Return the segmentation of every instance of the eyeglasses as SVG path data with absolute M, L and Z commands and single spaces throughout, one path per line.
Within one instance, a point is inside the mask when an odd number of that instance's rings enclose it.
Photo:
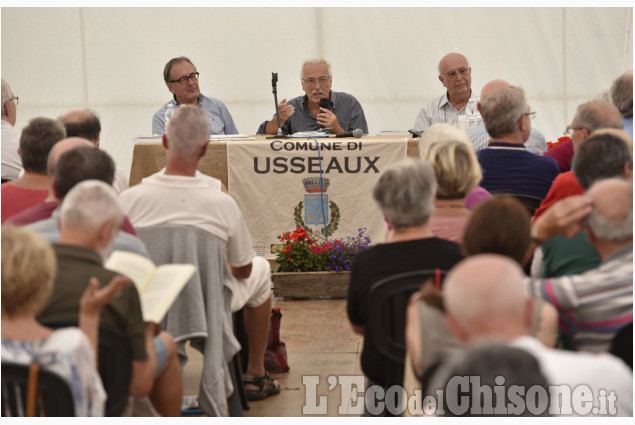
M 463 67 L 464 68 L 461 68 L 456 71 L 450 71 L 444 74 L 448 79 L 455 79 L 459 74 L 463 77 L 466 75 L 471 68 L 467 68 Z
M 532 119 L 534 119 L 536 115 L 536 112 L 534 111 L 531 112 L 525 113 L 524 112 L 523 116 L 527 116 Z
M 319 85 L 324 85 L 329 81 L 330 81 L 332 77 L 330 76 L 328 77 L 322 77 L 316 80 L 317 79 L 302 79 L 302 81 L 308 85 L 314 85 L 317 83 L 321 84 Z
M 7 101 L 15 100 L 16 107 L 19 103 L 19 97 L 15 96 L 10 98 Z
M 579 131 L 584 129 L 584 127 L 577 127 L 567 126 L 564 132 L 565 135 L 572 136 L 574 131 L 578 130 Z
M 187 76 L 182 77 L 176 80 L 169 81 L 169 83 L 177 83 L 177 82 L 183 85 L 188 84 L 188 80 L 190 80 L 190 79 L 194 82 L 198 80 L 199 76 L 199 72 L 195 72 Z

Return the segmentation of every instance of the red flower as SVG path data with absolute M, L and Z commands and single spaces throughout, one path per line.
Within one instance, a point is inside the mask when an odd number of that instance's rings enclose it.
M 290 245 L 285 245 L 282 249 L 283 252 L 291 252 L 292 250 L 292 246 Z

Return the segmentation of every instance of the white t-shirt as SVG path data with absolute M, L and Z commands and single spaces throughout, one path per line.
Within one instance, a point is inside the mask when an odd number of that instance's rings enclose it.
M 16 180 L 19 176 L 20 170 L 22 169 L 21 156 L 18 154 L 19 142 L 21 135 L 21 130 L 14 128 L 8 121 L 1 121 L 1 139 L 2 143 L 1 166 L 1 175 L 3 179 Z
M 168 224 L 195 226 L 211 233 L 225 241 L 229 263 L 235 267 L 241 267 L 251 263 L 254 256 L 252 245 L 246 223 L 236 202 L 228 195 L 222 192 L 220 180 L 203 174 L 197 171 L 195 177 L 166 175 L 164 169 L 153 175 L 143 179 L 141 184 L 132 187 L 119 194 L 120 203 L 125 213 L 136 228 L 140 228 Z

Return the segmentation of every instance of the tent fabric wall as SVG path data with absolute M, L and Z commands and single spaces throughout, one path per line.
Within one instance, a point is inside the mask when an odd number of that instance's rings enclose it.
M 632 8 L 211 8 L 2 8 L 2 75 L 20 98 L 16 127 L 23 127 L 35 116 L 56 117 L 74 108 L 89 108 L 98 112 L 102 121 L 102 145 L 124 169 L 130 169 L 133 137 L 150 135 L 152 114 L 170 98 L 162 78 L 163 65 L 172 57 L 184 55 L 192 59 L 201 73 L 200 86 L 203 93 L 225 101 L 241 133 L 253 134 L 261 122 L 271 117 L 274 111 L 270 72 L 279 72 L 278 97 L 288 99 L 302 94 L 299 76 L 302 60 L 322 55 L 332 63 L 333 89 L 354 94 L 364 107 L 371 135 L 384 130 L 408 130 L 422 104 L 445 90 L 438 80 L 437 63 L 444 54 L 453 51 L 464 53 L 472 67 L 472 89 L 479 92 L 484 83 L 498 77 L 522 86 L 537 117 L 532 122 L 550 141 L 559 137 L 580 104 L 607 89 L 615 77 L 632 67 Z

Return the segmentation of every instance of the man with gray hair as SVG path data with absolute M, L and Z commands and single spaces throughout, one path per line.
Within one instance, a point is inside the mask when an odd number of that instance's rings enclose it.
M 227 260 L 233 277 L 232 313 L 245 307 L 245 325 L 248 337 L 249 353 L 247 373 L 243 376 L 248 399 L 257 400 L 279 393 L 280 385 L 265 372 L 264 357 L 268 340 L 271 309 L 271 288 L 270 267 L 268 261 L 255 255 L 244 218 L 235 201 L 221 190 L 221 181 L 201 173 L 196 168 L 208 149 L 209 122 L 203 110 L 192 105 L 183 105 L 175 113 L 162 139 L 167 155 L 166 167 L 157 173 L 144 179 L 142 183 L 120 193 L 120 203 L 136 228 L 140 230 L 148 227 L 168 224 L 186 226 L 194 226 L 215 236 L 225 243 Z
M 53 245 L 57 259 L 58 269 L 50 298 L 38 318 L 42 322 L 77 320 L 79 312 L 79 302 L 85 287 L 85 282 L 95 276 L 103 286 L 111 281 L 117 274 L 103 267 L 103 262 L 113 243 L 114 237 L 120 230 L 124 217 L 115 192 L 111 186 L 101 181 L 87 180 L 75 186 L 64 199 L 59 216 L 60 241 Z M 175 342 L 169 333 L 160 332 L 157 323 L 144 323 L 138 293 L 135 285 L 130 285 L 118 296 L 105 306 L 102 312 L 102 322 L 121 330 L 129 339 L 132 355 L 130 394 L 137 397 L 149 396 L 156 410 L 164 416 L 179 416 L 182 398 L 182 383 Z
M 59 118 L 66 130 L 67 137 L 78 137 L 83 138 L 91 142 L 95 148 L 99 148 L 100 144 L 101 130 L 101 124 L 99 118 L 95 112 L 87 109 L 83 110 L 75 110 L 67 113 Z M 119 193 L 128 188 L 128 182 L 129 178 L 127 173 L 117 165 L 115 171 L 115 176 L 113 182 L 113 188 Z
M 475 152 L 486 148 L 490 137 L 485 128 L 484 122 L 481 119 L 476 126 L 466 128 L 466 132 L 472 143 Z M 524 145 L 527 151 L 537 154 L 541 154 L 547 151 L 547 144 L 545 139 L 541 132 L 531 126 L 529 137 Z M 489 95 L 499 89 L 511 86 L 509 82 L 500 79 L 496 79 L 489 82 L 482 87 L 480 98 L 476 106 L 480 113 L 482 110 L 482 104 Z
M 193 63 L 189 58 L 183 56 L 174 58 L 167 62 L 164 68 L 163 77 L 166 85 L 174 98 L 160 108 L 152 117 L 152 135 L 161 135 L 165 133 L 168 122 L 172 113 L 182 105 L 190 104 L 198 106 L 205 112 L 210 124 L 209 134 L 239 134 L 227 106 L 220 100 L 203 95 L 200 91 L 199 84 L 199 73 Z
M 17 116 L 17 107 L 19 100 L 13 93 L 8 83 L 2 78 L 1 83 L 2 106 L 1 107 L 1 134 L 2 146 L 1 173 L 2 183 L 8 181 L 17 179 L 22 168 L 21 159 L 18 152 L 20 136 L 20 131 L 14 128 Z
M 549 415 L 602 416 L 633 416 L 632 372 L 622 361 L 608 354 L 577 353 L 548 348 L 529 334 L 533 321 L 533 300 L 529 295 L 523 272 L 519 265 L 509 258 L 496 254 L 480 254 L 461 261 L 447 276 L 443 288 L 443 296 L 446 313 L 446 322 L 451 332 L 460 342 L 469 347 L 492 340 L 501 341 L 526 351 L 535 356 L 550 386 L 548 397 L 540 397 L 538 404 L 534 398 L 532 405 L 537 410 L 548 409 Z M 571 396 L 581 389 L 589 390 L 593 396 L 584 407 Z M 612 397 L 611 407 L 602 399 L 602 395 Z M 527 396 L 530 392 L 526 387 L 520 396 Z M 503 409 L 507 412 L 506 406 L 497 405 L 496 409 Z
M 623 118 L 623 130 L 633 138 L 633 69 L 623 74 L 614 81 L 611 86 L 610 91 L 611 98 L 613 103 L 621 113 Z
M 561 329 L 573 348 L 579 350 L 599 352 L 608 350 L 612 338 L 620 328 L 632 322 L 633 294 L 633 255 L 632 238 L 633 216 L 633 183 L 620 178 L 610 178 L 598 181 L 583 195 L 572 196 L 557 202 L 532 224 L 532 234 L 535 241 L 540 243 L 558 234 L 571 237 L 583 229 L 602 260 L 599 267 L 577 275 L 532 280 L 531 285 L 535 292 L 557 307 L 560 315 Z
M 489 95 L 482 103 L 481 113 L 487 130 L 491 138 L 486 149 L 477 152 L 477 156 L 483 172 L 483 179 L 480 185 L 492 193 L 505 193 L 517 195 L 524 195 L 543 199 L 547 193 L 552 182 L 559 172 L 557 164 L 553 159 L 528 152 L 523 145 L 529 137 L 531 126 L 531 117 L 535 115 L 527 104 L 524 91 L 520 87 L 510 86 L 499 89 Z
M 285 98 L 278 104 L 278 109 L 282 134 L 287 135 L 298 132 L 326 130 L 333 134 L 338 134 L 359 129 L 368 135 L 368 128 L 363 110 L 361 105 L 354 96 L 343 92 L 335 92 L 331 90 L 332 82 L 331 64 L 324 59 L 317 58 L 304 61 L 301 71 L 301 82 L 305 95 L 294 98 L 287 102 Z M 257 130 L 257 134 L 277 134 L 277 118 L 274 114 L 273 120 L 263 122 Z
M 24 174 L 20 178 L 2 184 L 2 194 L 1 219 L 3 224 L 10 217 L 31 206 L 41 202 L 47 197 L 48 193 L 47 158 L 50 151 L 54 145 L 65 137 L 65 130 L 59 122 L 46 118 L 33 118 L 21 132 L 19 152 L 24 170 Z
M 459 128 L 459 116 L 465 117 L 467 114 L 466 106 L 470 100 L 476 101 L 476 97 L 473 93 L 471 87 L 471 68 L 466 57 L 458 53 L 449 53 L 440 60 L 438 67 L 438 79 L 446 89 L 446 93 L 433 99 L 424 105 L 420 110 L 412 127 L 418 131 L 423 131 L 432 125 L 438 123 L 447 123 Z
M 369 293 L 375 283 L 387 277 L 408 271 L 440 269 L 446 271 L 452 268 L 462 257 L 459 247 L 456 243 L 435 237 L 430 229 L 429 221 L 434 211 L 434 200 L 437 186 L 434 171 L 428 162 L 411 158 L 392 165 L 383 172 L 373 190 L 373 195 L 383 214 L 387 224 L 387 232 L 386 243 L 380 244 L 358 254 L 353 265 L 347 299 L 347 314 L 354 332 L 366 336 L 370 333 L 366 328 L 369 316 L 376 313 L 369 310 Z M 361 367 L 369 382 L 367 388 L 375 384 L 387 388 L 394 384 L 401 384 L 401 380 L 397 377 L 396 382 L 387 382 L 385 373 L 387 366 L 386 360 L 373 345 L 370 338 L 364 338 L 364 344 L 361 356 Z M 404 303 L 403 314 L 406 308 Z

